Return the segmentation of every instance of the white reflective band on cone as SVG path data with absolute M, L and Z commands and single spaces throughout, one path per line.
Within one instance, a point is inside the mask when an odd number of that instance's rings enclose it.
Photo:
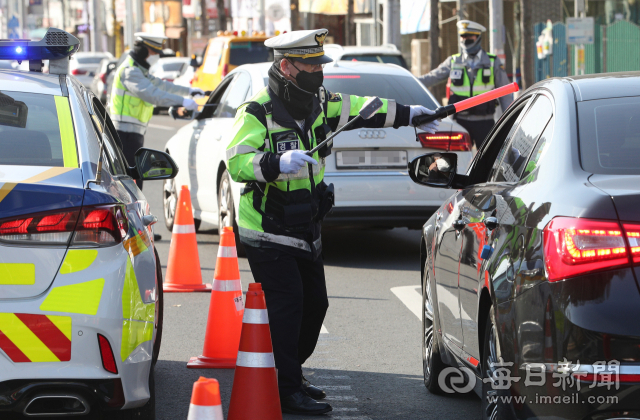
M 236 366 L 240 367 L 259 368 L 275 368 L 275 362 L 272 353 L 261 353 L 247 352 L 239 351 L 237 357 Z
M 241 280 L 222 280 L 214 279 L 212 287 L 212 290 L 217 291 L 223 292 L 234 291 L 241 291 L 242 287 Z
M 219 246 L 217 256 L 220 257 L 224 257 L 229 258 L 236 257 L 237 259 L 237 251 L 235 247 Z
M 176 234 L 180 234 L 195 233 L 195 226 L 193 225 L 182 225 L 174 224 L 172 231 L 172 233 Z
M 243 319 L 243 323 L 250 324 L 269 324 L 267 309 L 251 309 L 245 308 L 244 316 Z
M 221 405 L 215 406 L 202 406 L 190 404 L 187 420 L 224 420 L 222 409 Z

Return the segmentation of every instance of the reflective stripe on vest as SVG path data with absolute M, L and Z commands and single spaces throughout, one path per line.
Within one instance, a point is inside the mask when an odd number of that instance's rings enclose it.
M 135 96 L 131 95 L 122 82 L 122 74 L 126 68 L 135 66 L 134 58 L 128 57 L 118 69 L 114 79 L 111 98 L 111 118 L 115 121 L 130 123 L 145 126 L 147 125 L 153 114 L 154 105 L 143 100 Z
M 486 69 L 482 68 L 478 68 L 476 71 L 476 75 L 473 86 L 471 86 L 467 70 L 460 54 L 456 54 L 451 57 L 452 61 L 451 66 L 451 73 L 457 71 L 461 71 L 461 76 L 463 80 L 463 85 L 457 86 L 452 83 L 450 85 L 450 91 L 451 93 L 461 97 L 469 97 L 478 95 L 489 91 L 495 88 L 494 67 L 495 57 L 488 56 L 491 63 L 489 80 L 487 84 L 483 83 L 482 72 Z M 450 75 L 449 81 L 451 81 L 451 77 Z

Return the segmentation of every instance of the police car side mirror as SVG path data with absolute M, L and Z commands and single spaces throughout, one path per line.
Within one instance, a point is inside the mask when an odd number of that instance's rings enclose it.
M 416 184 L 437 188 L 451 188 L 456 174 L 458 156 L 454 153 L 429 153 L 418 157 L 409 162 L 408 169 L 410 177 Z
M 134 178 L 144 180 L 158 180 L 173 179 L 177 174 L 179 170 L 178 166 L 169 154 L 157 150 L 145 148 L 140 148 L 135 154 L 135 160 L 136 164 L 134 173 L 137 172 Z

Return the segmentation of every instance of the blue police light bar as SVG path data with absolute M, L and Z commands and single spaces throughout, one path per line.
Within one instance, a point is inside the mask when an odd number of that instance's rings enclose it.
M 76 52 L 79 48 L 80 41 L 75 37 L 65 31 L 54 28 L 49 28 L 44 37 L 38 41 L 33 41 L 24 39 L 16 40 L 0 39 L 0 60 L 16 60 L 20 61 L 31 60 L 56 60 L 68 57 Z

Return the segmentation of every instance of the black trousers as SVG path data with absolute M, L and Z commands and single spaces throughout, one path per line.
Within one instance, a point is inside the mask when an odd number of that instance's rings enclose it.
M 328 302 L 322 256 L 315 261 L 294 256 L 273 248 L 258 248 L 245 245 L 247 256 L 255 281 L 261 284 L 265 294 L 276 367 L 278 371 L 278 385 L 281 398 L 291 395 L 301 389 L 302 364 L 311 356 L 316 346 L 326 312 L 328 308 Z
M 123 150 L 122 150 L 125 157 L 129 166 L 131 167 L 135 166 L 135 154 L 144 144 L 144 137 L 142 134 L 130 132 L 126 132 L 118 130 L 117 132 L 120 139 L 122 143 Z M 136 183 L 142 191 L 142 180 L 136 180 Z
M 495 123 L 493 119 L 487 120 L 472 121 L 459 118 L 456 118 L 456 121 L 466 129 L 469 133 L 471 138 L 477 149 L 479 149 L 483 143 L 485 139 L 493 127 Z

